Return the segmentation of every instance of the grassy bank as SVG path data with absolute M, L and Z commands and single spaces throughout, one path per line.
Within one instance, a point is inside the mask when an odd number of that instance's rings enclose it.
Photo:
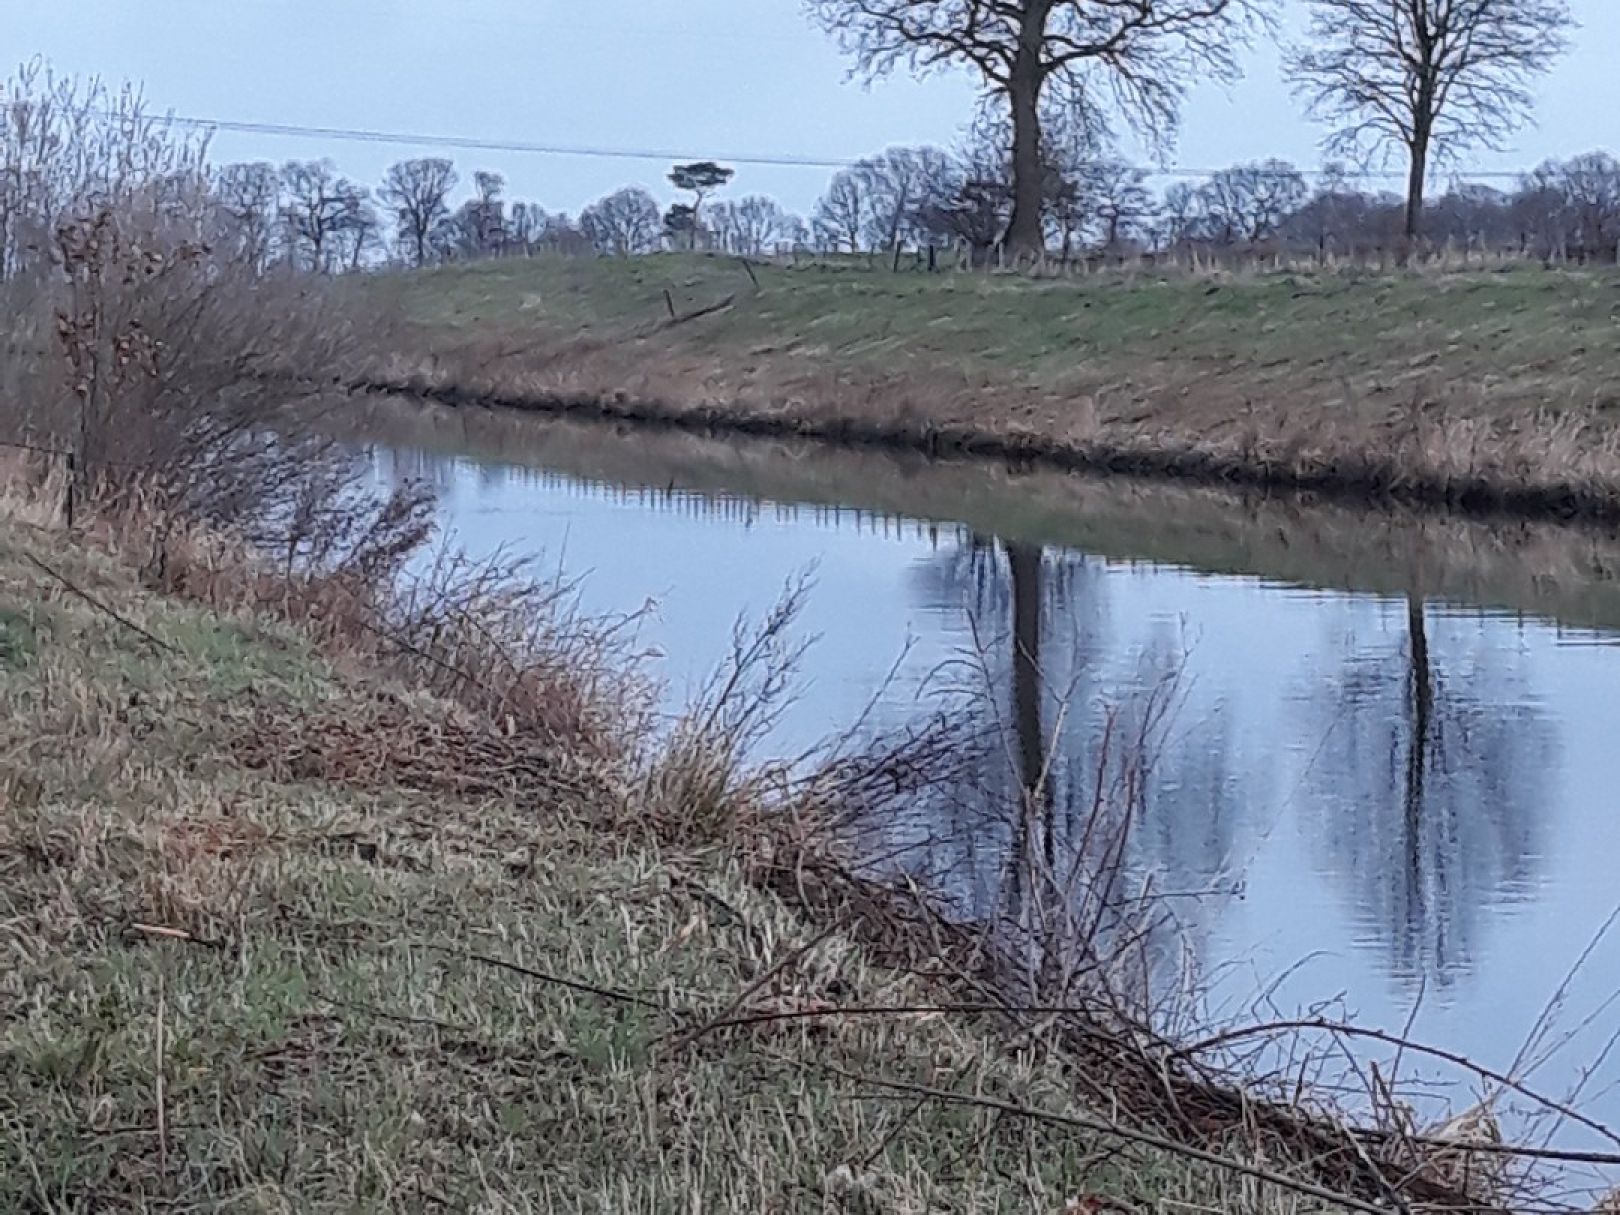
M 1620 280 L 1613 272 L 1527 269 L 1358 277 L 1332 274 L 1163 279 L 1125 274 L 1048 283 L 1003 276 L 892 274 L 856 268 L 743 267 L 733 260 L 671 256 L 628 260 L 508 260 L 374 280 L 356 289 L 398 299 L 406 321 L 398 357 L 380 363 L 372 380 L 434 392 L 450 402 L 488 400 L 525 407 L 953 452 L 1041 458 L 1061 464 L 1401 497 L 1467 508 L 1600 514 L 1620 512 L 1620 435 L 1615 428 Z
M 116 551 L 76 544 L 9 508 L 0 511 L 0 1209 L 43 1212 L 136 1210 L 1079 1211 L 1109 1200 L 1294 1211 L 1300 1196 L 1052 1119 L 1094 1119 L 1050 1044 L 1010 1041 L 986 1019 L 921 1011 L 880 1017 L 801 1017 L 833 1006 L 926 1008 L 941 997 L 930 980 L 878 967 L 847 925 L 813 923 L 764 889 L 737 846 L 662 841 L 620 760 L 480 725 L 468 712 L 263 611 L 226 611 L 146 589 Z M 895 1086 L 946 1088 L 979 1103 L 914 1099 Z M 1041 1108 L 1043 1119 L 1008 1116 L 996 1102 Z
M 335 624 L 343 609 L 322 582 L 259 581 L 254 601 L 235 590 L 245 571 L 217 549 L 188 568 L 150 564 L 149 529 L 104 527 L 69 538 L 43 512 L 0 500 L 0 1209 L 22 1211 L 616 1211 L 1091 1212 L 1103 1210 L 1377 1211 L 1380 1193 L 1440 1206 L 1473 1203 L 1507 1182 L 1496 1164 L 1459 1150 L 1454 1134 L 1375 1124 L 1347 1130 L 1289 1080 L 1287 1101 L 1149 1035 L 1122 1033 L 1079 988 L 1052 1007 L 1026 1006 L 994 982 L 993 945 L 973 929 L 932 918 L 908 892 L 858 880 L 814 832 L 814 799 L 756 818 L 754 785 L 681 730 L 649 750 L 598 728 L 594 715 L 482 714 L 483 690 L 439 695 L 414 660 L 387 660 Z M 545 676 L 561 696 L 579 674 L 558 666 Z M 562 651 L 588 663 L 573 632 Z

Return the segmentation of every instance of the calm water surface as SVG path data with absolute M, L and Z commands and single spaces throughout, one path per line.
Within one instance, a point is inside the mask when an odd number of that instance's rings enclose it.
M 965 680 L 987 684 L 1010 719 L 1015 712 L 1014 627 L 1039 628 L 1041 729 L 1063 806 L 1082 802 L 1103 738 L 1173 676 L 1173 708 L 1156 751 L 1132 858 L 1165 891 L 1186 892 L 1187 947 L 1230 1011 L 1269 986 L 1278 1011 L 1313 1007 L 1397 1031 L 1413 1016 L 1416 1034 L 1506 1069 L 1620 898 L 1620 546 L 1601 533 L 1379 515 L 1178 490 L 750 444 L 402 408 L 371 420 L 379 476 L 436 482 L 446 528 L 469 550 L 531 552 L 583 579 L 585 606 L 616 613 L 655 603 L 642 628 L 678 701 L 723 657 L 737 615 L 761 616 L 793 577 L 811 568 L 815 586 L 797 628 L 815 638 L 800 699 L 771 742 L 785 754 L 850 725 L 877 695 L 873 719 L 896 725 L 925 716 Z M 1600 941 L 1563 997 L 1535 1080 L 1562 1097 L 1619 1028 L 1620 936 Z M 962 822 L 886 824 L 887 832 L 970 908 L 989 898 L 1006 827 L 967 816 Z M 1601 1062 L 1581 1093 L 1593 1109 L 1620 1121 L 1619 1068 Z

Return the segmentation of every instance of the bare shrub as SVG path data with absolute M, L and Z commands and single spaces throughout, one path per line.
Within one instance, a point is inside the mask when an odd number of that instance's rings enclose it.
M 288 276 L 261 277 L 251 265 L 213 257 L 186 219 L 166 215 L 149 197 L 133 196 L 61 222 L 56 232 L 56 277 L 32 285 L 28 312 L 54 318 L 54 351 L 36 353 L 27 372 L 25 430 L 37 440 L 72 453 L 80 490 L 116 502 L 138 484 L 184 514 L 222 524 L 297 514 L 314 480 L 336 485 L 335 446 L 300 424 L 315 392 L 287 385 L 293 372 L 317 388 L 329 386 L 354 347 L 354 325 L 305 281 Z
M 66 466 L 78 507 L 127 508 L 137 495 L 181 517 L 234 526 L 266 539 L 298 529 L 317 492 L 330 498 L 355 479 L 351 457 L 307 424 L 356 355 L 360 329 L 374 335 L 380 318 L 346 300 L 340 310 L 325 283 L 282 270 L 266 274 L 261 259 L 228 237 L 230 207 L 212 186 L 203 143 L 149 113 L 139 92 L 58 79 L 36 64 L 0 88 L 0 307 L 10 322 L 0 329 L 0 441 L 43 449 Z
M 789 583 L 772 609 L 753 627 L 740 618 L 734 627 L 731 652 L 717 669 L 700 695 L 675 723 L 664 746 L 656 752 L 644 781 L 643 795 L 652 827 L 666 841 L 688 844 L 739 839 L 747 819 L 771 807 L 770 791 L 785 786 L 793 764 L 777 762 L 750 767 L 751 750 L 769 733 L 791 701 L 795 674 L 809 641 L 795 640 L 791 631 L 812 585 L 807 575 Z
M 10 79 L 0 83 L 0 281 L 49 273 L 53 233 L 61 218 L 96 201 L 124 197 L 138 191 L 167 192 L 203 172 L 207 140 L 178 133 L 170 122 L 151 113 L 142 93 L 133 86 L 112 89 L 99 79 L 82 80 L 58 76 L 39 58 L 24 63 Z

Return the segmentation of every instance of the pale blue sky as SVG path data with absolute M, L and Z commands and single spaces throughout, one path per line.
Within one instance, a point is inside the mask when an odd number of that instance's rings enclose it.
M 535 143 L 677 150 L 691 155 L 776 154 L 842 160 L 902 142 L 951 143 L 971 114 L 975 87 L 966 75 L 864 86 L 847 81 L 847 62 L 805 20 L 795 0 L 254 0 L 0 0 L 0 63 L 42 54 L 62 71 L 144 81 L 151 101 L 176 113 L 222 119 L 416 132 Z M 1583 25 L 1575 50 L 1539 88 L 1535 126 L 1518 135 L 1511 153 L 1473 158 L 1481 169 L 1512 169 L 1605 145 L 1620 151 L 1620 0 L 1571 0 Z M 1261 45 L 1247 56 L 1248 75 L 1232 89 L 1201 85 L 1190 96 L 1175 163 L 1193 168 L 1276 155 L 1313 166 L 1319 136 L 1279 78 L 1275 48 Z M 454 152 L 465 178 L 477 167 L 505 173 L 513 195 L 569 212 L 623 183 L 645 184 L 666 198 L 665 163 L 497 152 Z M 349 175 L 373 184 L 390 161 L 429 149 L 220 133 L 215 142 L 216 160 L 332 157 Z M 766 191 L 800 212 L 809 209 L 830 174 L 825 169 L 743 167 L 732 192 Z M 1285 29 L 1299 27 L 1302 0 L 1281 0 Z

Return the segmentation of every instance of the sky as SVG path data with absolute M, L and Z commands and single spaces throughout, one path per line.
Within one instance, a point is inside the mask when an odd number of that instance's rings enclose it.
M 896 143 L 954 143 L 973 114 L 977 91 L 968 74 L 892 79 L 869 86 L 849 78 L 849 64 L 805 16 L 796 0 L 0 0 L 0 64 L 42 56 L 60 73 L 140 82 L 154 107 L 195 118 L 661 153 L 646 160 L 492 151 L 450 151 L 467 183 L 476 168 L 504 173 L 511 196 L 569 213 L 623 184 L 644 185 L 665 201 L 676 194 L 664 179 L 670 158 L 782 157 L 845 162 Z M 1537 88 L 1535 125 L 1518 134 L 1507 153 L 1472 156 L 1469 168 L 1513 171 L 1606 145 L 1620 154 L 1620 0 L 1570 0 L 1581 26 L 1574 49 Z M 1321 135 L 1280 78 L 1278 49 L 1268 42 L 1245 53 L 1245 77 L 1236 85 L 1197 84 L 1190 90 L 1171 166 L 1200 170 L 1274 156 L 1314 167 Z M 345 174 L 369 186 L 394 159 L 445 152 L 430 145 L 341 142 L 330 138 L 216 132 L 215 161 L 331 158 Z M 828 168 L 743 165 L 729 193 L 766 193 L 807 214 L 831 173 Z M 1282 39 L 1303 28 L 1304 0 L 1279 0 Z M 1121 150 L 1145 161 L 1128 139 Z

